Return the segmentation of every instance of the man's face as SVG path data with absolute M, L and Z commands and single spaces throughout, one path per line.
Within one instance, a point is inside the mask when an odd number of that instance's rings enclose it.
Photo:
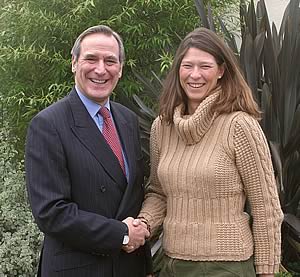
M 99 33 L 95 33 L 86 36 L 82 41 L 80 54 L 77 61 L 74 56 L 72 59 L 72 70 L 75 74 L 75 82 L 79 89 L 85 96 L 101 105 L 105 104 L 115 87 L 122 74 L 122 65 L 119 59 L 119 48 L 117 40 L 114 37 Z

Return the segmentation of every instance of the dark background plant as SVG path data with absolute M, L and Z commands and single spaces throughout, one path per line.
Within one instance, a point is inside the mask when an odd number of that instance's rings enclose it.
M 299 274 L 300 256 L 300 174 L 299 170 L 300 162 L 300 71 L 298 64 L 300 57 L 300 15 L 299 0 L 291 0 L 286 8 L 279 32 L 274 23 L 270 27 L 267 11 L 264 1 L 259 1 L 255 10 L 252 0 L 247 11 L 241 10 L 244 21 L 240 59 L 247 80 L 263 112 L 263 116 L 261 124 L 269 141 L 281 202 L 281 206 L 285 214 L 282 233 L 283 249 L 283 263 L 293 274 Z
M 255 97 L 263 112 L 261 125 L 269 141 L 281 204 L 285 217 L 282 231 L 283 251 L 283 264 L 293 275 L 300 274 L 300 247 L 300 173 L 299 169 L 300 163 L 300 70 L 298 63 L 300 59 L 300 15 L 299 0 L 291 0 L 286 8 L 279 32 L 274 24 L 270 25 L 268 15 L 264 1 L 258 1 L 256 9 L 252 0 L 248 5 L 245 0 L 240 2 L 241 42 L 241 48 L 239 52 L 235 35 L 229 31 L 220 16 L 213 17 L 210 7 L 206 9 L 203 0 L 195 0 L 196 7 L 204 27 L 211 29 L 223 36 L 238 58 L 246 79 L 252 90 Z M 143 123 L 142 130 L 145 137 L 150 132 L 148 127 L 153 119 L 153 111 L 149 111 L 149 107 L 145 108 L 139 96 L 134 97 L 140 109 L 140 114 L 141 121 L 148 120 L 147 124 Z M 153 98 L 157 99 L 156 87 L 151 82 L 140 75 L 147 93 L 152 92 Z M 158 270 L 160 263 L 160 251 L 156 260 Z M 148 137 L 145 141 L 145 148 L 149 144 Z

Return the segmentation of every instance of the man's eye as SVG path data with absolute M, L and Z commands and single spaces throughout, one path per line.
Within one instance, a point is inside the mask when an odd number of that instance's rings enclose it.
M 113 65 L 117 63 L 117 61 L 113 60 L 108 60 L 107 59 L 106 64 L 111 65 Z
M 87 61 L 91 63 L 95 62 L 97 60 L 95 58 L 89 57 L 85 59 Z
M 186 68 L 190 68 L 193 67 L 189 64 L 183 64 L 182 67 Z

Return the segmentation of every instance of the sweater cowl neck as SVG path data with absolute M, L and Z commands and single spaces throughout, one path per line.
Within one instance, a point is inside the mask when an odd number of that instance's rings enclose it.
M 188 145 L 192 145 L 198 143 L 201 139 L 204 136 L 211 126 L 218 114 L 212 110 L 212 107 L 219 95 L 222 88 L 216 88 L 212 93 L 203 100 L 192 115 L 183 115 L 184 111 L 184 106 L 185 105 L 181 104 L 175 108 L 173 118 L 175 130 L 182 140 Z

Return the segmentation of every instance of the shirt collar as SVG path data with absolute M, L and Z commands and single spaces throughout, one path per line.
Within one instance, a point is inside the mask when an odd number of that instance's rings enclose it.
M 82 93 L 78 87 L 78 86 L 75 85 L 75 88 L 78 95 L 81 100 L 86 108 L 88 112 L 92 118 L 96 116 L 98 112 L 101 107 L 102 106 L 93 101 L 87 97 Z M 106 103 L 104 105 L 110 112 L 110 103 L 109 98 Z

